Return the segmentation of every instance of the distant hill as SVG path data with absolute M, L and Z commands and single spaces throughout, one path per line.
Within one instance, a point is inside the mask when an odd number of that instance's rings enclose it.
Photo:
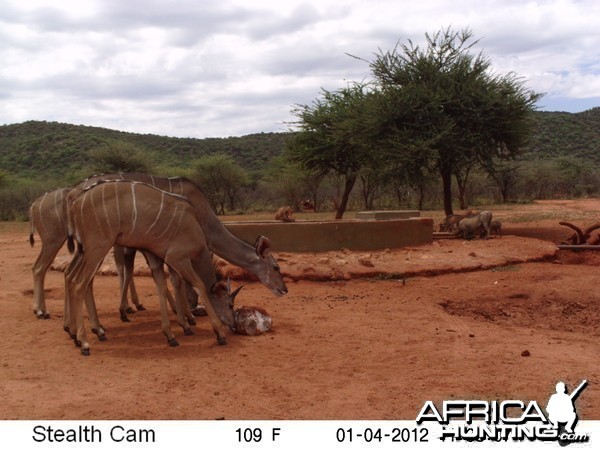
M 201 139 L 168 137 L 159 135 L 130 133 L 103 128 L 42 121 L 29 121 L 23 123 L 0 126 L 0 169 L 9 174 L 24 177 L 35 177 L 41 174 L 58 178 L 70 173 L 83 171 L 89 164 L 89 152 L 104 145 L 121 142 L 126 143 L 147 152 L 163 166 L 172 167 L 181 167 L 195 158 L 221 152 L 231 155 L 239 164 L 250 170 L 259 170 L 265 167 L 273 158 L 282 154 L 290 133 L 261 133 L 238 137 Z M 570 156 L 587 160 L 594 164 L 600 163 L 600 107 L 579 113 L 553 112 L 535 112 L 536 131 L 525 153 L 526 159 L 550 159 L 562 156 Z
M 168 166 L 184 166 L 186 162 L 205 155 L 224 153 L 231 155 L 240 165 L 251 170 L 259 170 L 274 157 L 281 154 L 289 134 L 285 133 L 260 133 L 239 137 L 202 139 L 169 137 L 149 134 L 137 134 L 96 127 L 41 121 L 30 121 L 22 123 L 0 126 L 0 169 L 13 175 L 34 176 L 38 174 L 52 175 L 58 177 L 86 168 L 89 164 L 89 152 L 111 143 L 125 143 L 145 151 L 151 152 L 153 157 Z
M 532 137 L 529 147 L 526 151 L 529 157 L 544 159 L 548 159 L 563 156 L 571 156 L 587 160 L 594 163 L 600 163 L 600 106 L 580 113 L 554 112 L 535 112 L 536 131 Z

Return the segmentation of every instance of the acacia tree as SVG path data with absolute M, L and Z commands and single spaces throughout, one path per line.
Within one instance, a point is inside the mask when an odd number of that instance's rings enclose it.
M 211 205 L 217 214 L 225 214 L 225 206 L 227 205 L 229 210 L 233 210 L 241 189 L 249 184 L 249 177 L 247 172 L 228 155 L 224 154 L 216 154 L 200 158 L 193 164 L 194 168 L 194 172 L 192 179 L 197 182 L 206 194 Z
M 152 171 L 151 157 L 149 157 L 148 152 L 132 144 L 118 141 L 103 145 L 90 151 L 89 156 L 91 157 L 93 170 L 100 173 L 134 172 L 147 173 Z
M 532 128 L 530 113 L 541 94 L 525 89 L 523 82 L 515 74 L 495 75 L 490 71 L 491 61 L 481 53 L 474 55 L 470 52 L 477 41 L 472 41 L 472 33 L 469 29 L 458 32 L 448 28 L 431 35 L 425 34 L 427 46 L 423 49 L 409 40 L 407 44 L 399 45 L 392 51 L 379 53 L 370 65 L 384 101 L 379 104 L 386 106 L 380 111 L 385 139 L 398 154 L 401 160 L 406 160 L 406 146 L 420 149 L 420 160 L 438 172 L 442 178 L 445 214 L 452 214 L 452 202 L 451 181 L 453 173 L 460 172 L 464 164 L 475 161 L 492 171 L 494 158 L 506 159 L 513 158 L 526 143 Z
M 344 187 L 340 199 L 336 200 L 337 207 L 335 219 L 341 219 L 347 207 L 349 197 L 361 170 L 371 162 L 375 153 L 372 151 L 374 143 L 366 129 L 365 110 L 372 92 L 368 85 L 355 83 L 336 91 L 322 90 L 321 96 L 310 105 L 299 105 L 291 112 L 299 119 L 294 123 L 297 131 L 289 142 L 288 148 L 291 159 L 311 171 L 324 175 L 329 173 L 343 177 Z

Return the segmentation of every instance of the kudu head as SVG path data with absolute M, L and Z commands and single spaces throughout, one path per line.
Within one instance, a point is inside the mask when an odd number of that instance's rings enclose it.
M 243 286 L 238 287 L 235 291 L 231 292 L 231 285 L 229 280 L 226 282 L 219 280 L 213 284 L 208 293 L 212 306 L 220 320 L 233 331 L 235 331 L 236 327 L 234 312 L 234 302 L 235 298 Z
M 270 252 L 271 245 L 269 239 L 263 236 L 259 236 L 256 241 L 255 246 L 256 254 L 258 258 L 256 274 L 261 282 L 271 290 L 277 297 L 285 295 L 288 291 L 279 267 L 277 262 Z

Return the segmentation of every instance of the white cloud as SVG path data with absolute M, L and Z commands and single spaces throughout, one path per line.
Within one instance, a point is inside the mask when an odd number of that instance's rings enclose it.
M 515 0 L 399 2 L 395 0 L 348 1 L 328 0 L 287 1 L 245 0 L 200 1 L 194 0 L 88 0 L 84 1 L 4 0 L 0 16 L 0 124 L 33 119 L 80 123 L 138 132 L 197 137 L 238 135 L 256 132 L 285 130 L 293 104 L 311 102 L 323 88 L 332 89 L 344 86 L 347 81 L 369 78 L 368 64 L 346 56 L 346 52 L 369 60 L 378 49 L 389 50 L 400 40 L 422 42 L 424 35 L 448 26 L 458 29 L 469 27 L 480 41 L 477 48 L 490 57 L 497 73 L 513 71 L 526 79 L 528 88 L 547 93 L 548 101 L 541 104 L 572 111 L 589 107 L 594 98 L 600 98 L 600 5 L 594 0 L 519 1 Z

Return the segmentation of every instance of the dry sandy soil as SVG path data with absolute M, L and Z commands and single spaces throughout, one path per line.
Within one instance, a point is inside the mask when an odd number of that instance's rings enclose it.
M 590 383 L 577 400 L 577 411 L 581 419 L 600 419 L 600 291 L 596 290 L 600 263 L 600 252 L 556 252 L 555 243 L 571 234 L 557 223 L 572 212 L 583 226 L 600 220 L 600 199 L 573 202 L 544 202 L 498 213 L 504 221 L 505 236 L 486 241 L 438 240 L 428 246 L 364 253 L 344 251 L 319 254 L 278 254 L 290 293 L 280 299 L 233 267 L 225 267 L 236 281 L 246 285 L 237 299 L 240 305 L 264 307 L 273 318 L 273 330 L 260 336 L 230 335 L 228 346 L 218 346 L 206 318 L 200 319 L 193 336 L 184 336 L 173 320 L 173 328 L 181 345 L 171 349 L 160 331 L 157 296 L 150 277 L 135 278 L 147 311 L 135 313 L 130 324 L 119 322 L 116 276 L 98 276 L 94 286 L 99 311 L 109 339 L 104 343 L 92 338 L 92 356 L 83 358 L 62 329 L 62 272 L 49 271 L 45 287 L 51 320 L 36 320 L 32 312 L 32 280 L 30 268 L 41 247 L 29 247 L 27 224 L 0 223 L 0 302 L 3 337 L 0 343 L 0 419 L 414 419 L 426 400 L 442 401 L 447 399 L 536 400 L 544 407 L 558 380 L 572 388 L 585 378 Z

